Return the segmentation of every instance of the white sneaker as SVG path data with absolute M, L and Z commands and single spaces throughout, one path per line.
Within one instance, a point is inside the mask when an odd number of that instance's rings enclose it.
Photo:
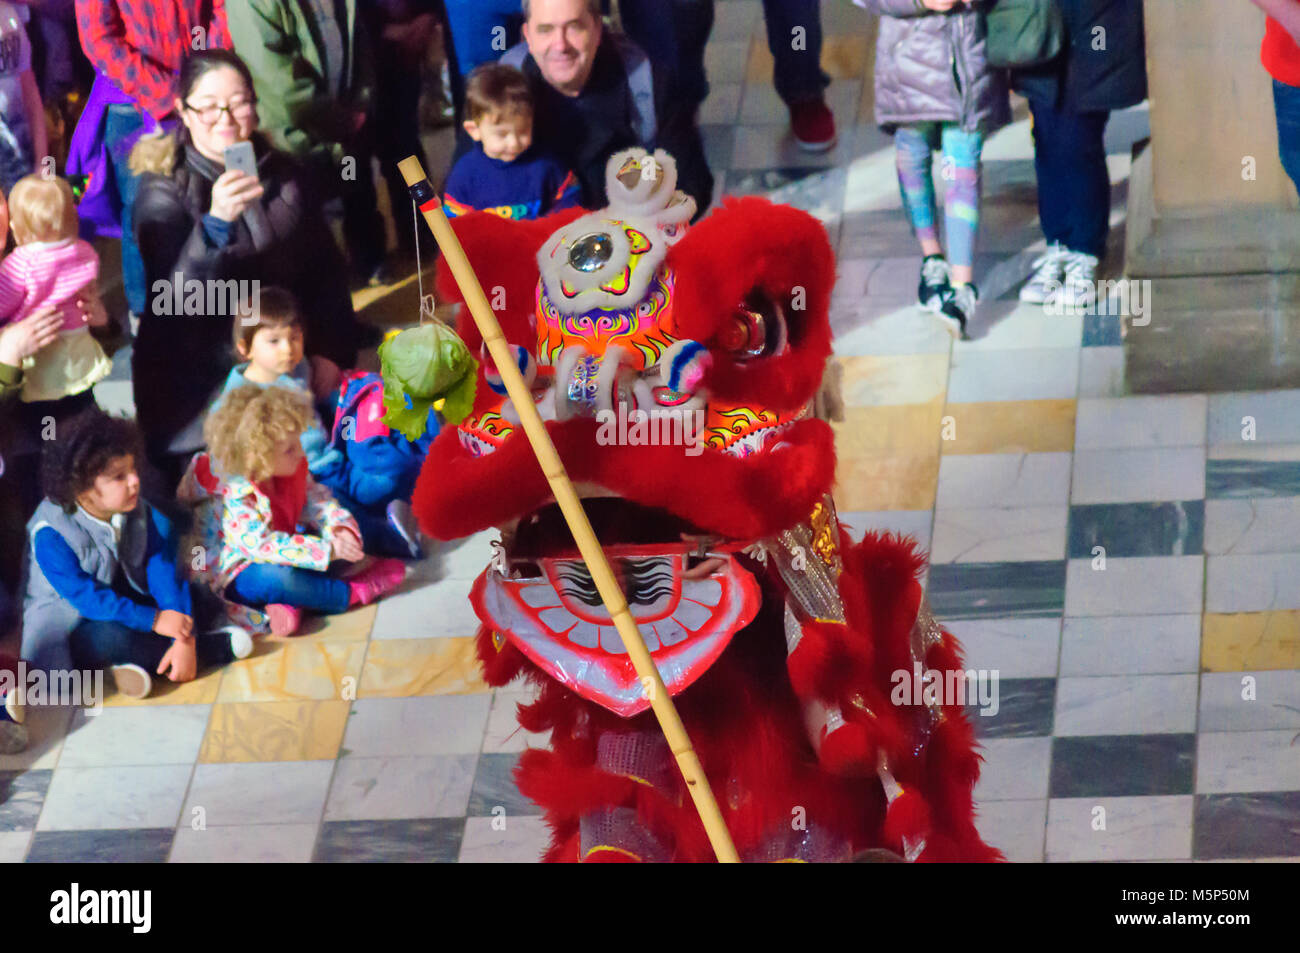
M 1064 257 L 1064 272 L 1061 295 L 1061 303 L 1066 309 L 1089 308 L 1096 302 L 1097 272 L 1100 258 L 1081 252 L 1067 251 Z
M 221 630 L 229 633 L 231 651 L 236 659 L 244 659 L 252 654 L 254 647 L 253 638 L 247 630 L 239 626 L 231 625 Z
M 134 664 L 125 664 L 110 667 L 110 672 L 118 692 L 127 697 L 135 699 L 142 699 L 148 697 L 152 688 L 152 680 L 150 674 L 141 666 Z
M 1019 293 L 1020 300 L 1029 303 L 1045 304 L 1061 291 L 1067 251 L 1060 243 L 1051 243 L 1043 254 L 1036 258 L 1031 264 L 1033 272 Z
M 8 692 L 3 699 L 3 705 L 4 711 L 10 721 L 20 724 L 24 723 L 26 714 L 25 705 L 19 699 L 17 692 Z

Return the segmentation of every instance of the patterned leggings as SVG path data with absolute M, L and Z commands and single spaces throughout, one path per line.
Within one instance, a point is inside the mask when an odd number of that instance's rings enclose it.
M 938 239 L 935 190 L 932 174 L 932 150 L 942 148 L 942 174 L 947 184 L 945 199 L 945 223 L 950 264 L 961 266 L 972 266 L 979 215 L 980 159 L 983 142 L 983 133 L 964 131 L 952 123 L 927 122 L 898 128 L 895 135 L 897 170 L 903 205 L 917 240 Z

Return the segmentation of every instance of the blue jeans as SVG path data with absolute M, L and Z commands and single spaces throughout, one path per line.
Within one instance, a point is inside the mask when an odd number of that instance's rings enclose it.
M 520 39 L 519 27 L 521 6 L 518 0 L 445 0 L 446 13 L 458 72 L 463 77 L 478 65 L 496 60 Z
M 1044 234 L 1049 244 L 1058 242 L 1070 250 L 1100 257 L 1104 256 L 1108 234 L 1111 190 L 1106 163 L 1104 135 L 1110 113 L 1106 111 L 1074 113 L 1031 100 L 1039 214 Z
M 1275 112 L 1278 130 L 1279 150 L 1280 159 L 1284 169 L 1298 189 L 1300 189 L 1300 87 L 1295 87 L 1273 80 Z
M 123 285 L 128 307 L 133 313 L 142 314 L 146 307 L 146 281 L 143 261 L 133 231 L 133 206 L 138 185 L 138 177 L 131 173 L 128 165 L 129 151 L 125 142 L 144 125 L 142 117 L 134 107 L 128 104 L 111 104 L 107 110 L 104 131 L 105 144 L 115 183 L 122 205 L 121 225 L 122 229 L 121 249 Z
M 350 600 L 349 583 L 320 572 L 281 564 L 253 563 L 241 571 L 226 589 L 226 597 L 258 609 L 270 604 L 283 604 L 327 614 L 337 614 L 347 611 Z
M 70 649 L 74 667 L 78 669 L 101 669 L 123 664 L 137 664 L 151 674 L 155 674 L 163 657 L 173 644 L 173 640 L 153 632 L 135 630 L 115 621 L 82 620 L 70 634 Z M 197 669 L 202 670 L 227 664 L 234 660 L 228 632 L 195 634 Z

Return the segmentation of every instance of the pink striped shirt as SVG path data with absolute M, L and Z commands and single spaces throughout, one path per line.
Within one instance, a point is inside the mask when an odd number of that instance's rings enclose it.
M 63 307 L 63 331 L 69 331 L 87 326 L 79 311 L 73 304 L 79 290 L 97 280 L 99 263 L 97 255 L 90 244 L 80 239 L 66 239 L 58 242 L 22 244 L 0 263 L 0 324 L 24 319 L 38 309 L 48 305 Z

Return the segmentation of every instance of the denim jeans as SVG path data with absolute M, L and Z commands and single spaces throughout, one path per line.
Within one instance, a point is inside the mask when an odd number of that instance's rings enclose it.
M 347 582 L 331 577 L 325 573 L 281 564 L 253 563 L 241 571 L 226 589 L 226 597 L 258 609 L 270 604 L 283 604 L 327 614 L 338 614 L 347 610 L 350 600 L 350 588 Z
M 173 643 L 172 639 L 155 633 L 136 630 L 114 621 L 82 620 L 70 634 L 70 649 L 74 667 L 78 669 L 100 669 L 123 664 L 138 664 L 152 675 L 156 673 L 161 660 Z M 230 645 L 230 635 L 226 632 L 195 634 L 197 666 L 199 670 L 225 665 L 234 660 Z
M 1278 130 L 1279 150 L 1280 159 L 1284 169 L 1298 189 L 1300 189 L 1300 87 L 1294 87 L 1274 80 L 1273 85 L 1275 111 Z
M 146 283 L 144 265 L 133 231 L 133 205 L 138 185 L 138 177 L 131 172 L 128 165 L 129 151 L 125 142 L 144 125 L 141 115 L 131 104 L 119 104 L 108 105 L 104 130 L 104 139 L 117 190 L 122 203 L 122 231 L 121 248 L 123 285 L 128 307 L 133 313 L 140 314 L 146 310 Z
M 1106 111 L 1074 113 L 1031 100 L 1039 214 L 1047 243 L 1060 243 L 1070 250 L 1100 257 L 1104 255 L 1109 227 L 1110 199 L 1111 193 L 1104 141 L 1105 130 L 1110 114 Z

